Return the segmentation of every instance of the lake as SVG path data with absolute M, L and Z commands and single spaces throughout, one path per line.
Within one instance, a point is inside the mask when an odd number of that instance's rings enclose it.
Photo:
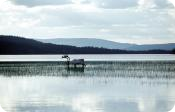
M 63 63 L 60 55 L 17 55 L 0 55 L 0 105 L 8 112 L 167 112 L 172 109 L 175 104 L 175 55 L 139 55 L 71 55 L 71 58 L 85 58 L 87 66 L 84 69 L 80 67 L 76 68 L 67 68 L 64 61 Z
M 95 55 L 91 54 L 93 55 L 69 55 L 71 59 L 76 58 L 83 58 L 87 61 L 141 61 L 148 60 L 157 61 L 164 60 L 162 61 L 169 60 L 174 60 L 175 62 L 175 55 L 169 54 L 105 54 Z M 62 56 L 63 55 L 0 55 L 0 61 L 63 61 Z

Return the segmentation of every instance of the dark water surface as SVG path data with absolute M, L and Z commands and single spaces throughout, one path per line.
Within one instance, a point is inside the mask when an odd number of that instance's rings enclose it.
M 38 63 L 39 62 L 32 63 L 11 63 L 0 63 L 0 105 L 8 112 L 167 112 L 172 109 L 175 104 L 175 61 L 99 61 L 89 61 L 84 69 L 80 67 L 75 69 L 73 68 L 68 69 L 63 62 L 52 62 Z

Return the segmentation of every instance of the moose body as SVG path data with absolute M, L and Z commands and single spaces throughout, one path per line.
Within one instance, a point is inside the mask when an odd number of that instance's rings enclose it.
M 76 68 L 76 65 L 80 65 L 85 66 L 85 64 L 84 59 L 75 59 L 70 62 L 70 63 L 74 65 Z

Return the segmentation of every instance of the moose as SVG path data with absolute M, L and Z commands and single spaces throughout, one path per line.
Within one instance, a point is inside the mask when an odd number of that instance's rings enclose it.
M 70 64 L 74 65 L 74 68 L 78 67 L 76 66 L 78 65 L 82 65 L 83 68 L 86 66 L 85 63 L 84 59 L 74 59 L 71 61 L 69 56 L 67 55 L 63 55 L 62 58 L 66 58 L 67 60 L 67 65 L 69 69 Z

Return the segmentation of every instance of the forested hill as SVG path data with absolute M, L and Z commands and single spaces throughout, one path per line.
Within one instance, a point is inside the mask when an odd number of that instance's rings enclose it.
M 1 55 L 8 54 L 137 54 L 141 53 L 148 54 L 163 54 L 172 53 L 172 51 L 158 50 L 140 51 L 130 51 L 115 49 L 111 49 L 92 47 L 79 47 L 64 45 L 57 45 L 48 43 L 44 43 L 31 39 L 29 39 L 21 37 L 14 36 L 0 35 L 0 53 Z

